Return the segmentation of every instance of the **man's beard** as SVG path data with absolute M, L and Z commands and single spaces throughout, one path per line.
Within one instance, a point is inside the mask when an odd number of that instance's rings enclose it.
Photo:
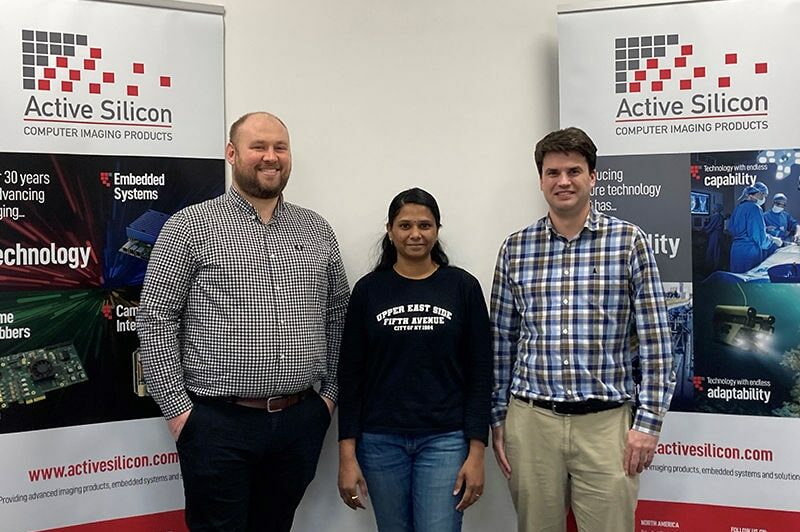
M 261 183 L 258 178 L 258 169 L 250 169 L 246 172 L 240 172 L 233 168 L 233 179 L 240 191 L 249 196 L 261 199 L 273 199 L 279 196 L 287 184 L 289 176 L 281 174 L 279 177 L 279 183 L 275 186 L 266 186 Z

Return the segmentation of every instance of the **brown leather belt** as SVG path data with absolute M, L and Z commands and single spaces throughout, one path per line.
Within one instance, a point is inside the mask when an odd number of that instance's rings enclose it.
M 599 412 L 618 408 L 623 406 L 626 402 L 612 402 L 595 399 L 589 399 L 585 401 L 572 402 L 554 401 L 536 399 L 514 396 L 518 399 L 534 406 L 549 410 L 558 415 L 581 415 Z
M 270 413 L 279 412 L 297 404 L 316 393 L 312 387 L 297 393 L 275 396 L 267 398 L 246 398 L 234 396 L 221 397 L 195 396 L 195 400 L 201 402 L 221 402 L 230 403 L 245 407 L 265 410 Z

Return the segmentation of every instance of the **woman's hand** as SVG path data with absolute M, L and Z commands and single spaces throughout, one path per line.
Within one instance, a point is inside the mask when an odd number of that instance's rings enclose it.
M 339 463 L 338 486 L 340 496 L 345 504 L 354 510 L 360 509 L 365 509 L 362 499 L 368 497 L 367 485 L 355 455 L 355 439 L 346 439 L 339 442 Z
M 470 440 L 470 446 L 467 458 L 459 471 L 454 488 L 453 495 L 456 495 L 463 490 L 463 495 L 456 508 L 457 511 L 463 511 L 476 502 L 482 494 L 484 485 L 484 458 L 485 448 L 483 442 L 476 440 Z

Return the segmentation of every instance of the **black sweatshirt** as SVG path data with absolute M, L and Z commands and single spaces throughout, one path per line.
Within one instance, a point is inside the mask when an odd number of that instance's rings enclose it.
M 343 337 L 339 366 L 339 439 L 356 438 L 363 432 L 424 434 L 463 430 L 466 439 L 476 439 L 486 443 L 489 423 L 492 365 L 488 313 L 479 283 L 471 274 L 457 267 L 441 267 L 429 277 L 419 280 L 405 279 L 392 269 L 369 273 L 356 283 L 350 300 Z

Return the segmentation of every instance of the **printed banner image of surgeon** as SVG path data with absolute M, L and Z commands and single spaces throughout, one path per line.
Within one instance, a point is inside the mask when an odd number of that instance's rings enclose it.
M 694 282 L 725 282 L 800 283 L 800 273 L 796 265 L 800 256 L 800 235 L 797 219 L 800 214 L 800 149 L 766 149 L 758 151 L 703 153 L 691 155 L 690 177 L 691 181 L 690 204 L 692 223 L 692 268 Z
M 695 287 L 694 329 L 695 333 L 693 382 L 696 411 L 745 415 L 800 417 L 800 306 L 796 303 L 800 297 L 800 285 L 756 283 L 705 283 Z

